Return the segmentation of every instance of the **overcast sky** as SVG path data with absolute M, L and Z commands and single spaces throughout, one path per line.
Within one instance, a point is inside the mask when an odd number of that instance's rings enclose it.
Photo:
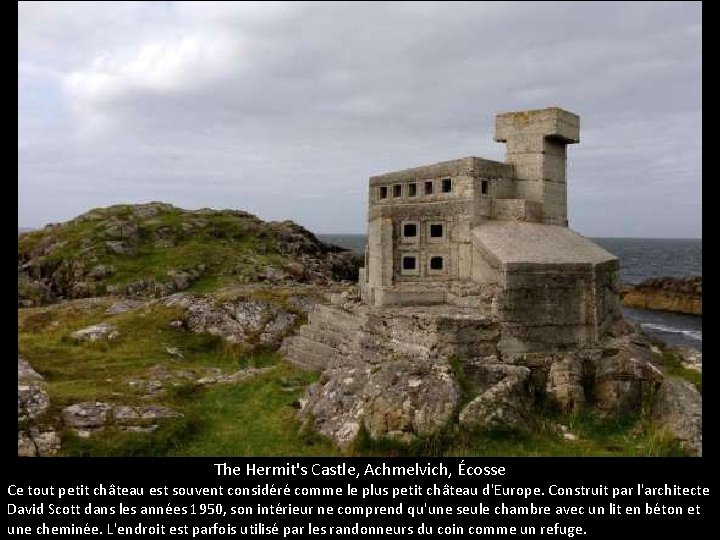
M 18 9 L 18 225 L 35 226 L 68 219 L 93 207 L 161 200 L 186 208 L 240 208 L 266 219 L 292 219 L 316 232 L 366 232 L 367 177 L 378 173 L 472 155 L 504 160 L 504 146 L 492 141 L 494 113 L 556 105 L 581 115 L 581 143 L 570 147 L 568 163 L 570 226 L 589 236 L 701 237 L 701 7 L 699 2 L 583 3 L 470 3 L 96 2 L 20 2 Z

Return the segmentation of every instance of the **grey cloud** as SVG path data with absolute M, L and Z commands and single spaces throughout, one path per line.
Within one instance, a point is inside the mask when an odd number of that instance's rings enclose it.
M 570 149 L 570 212 L 573 227 L 589 235 L 701 236 L 700 144 L 701 106 L 701 10 L 698 3 L 301 3 L 276 4 L 192 3 L 111 4 L 106 13 L 98 4 L 59 3 L 51 7 L 26 5 L 19 15 L 19 89 L 19 224 L 34 225 L 68 218 L 93 206 L 158 199 L 185 206 L 241 207 L 268 219 L 291 218 L 318 232 L 363 232 L 367 176 L 380 172 L 469 155 L 503 159 L 504 147 L 491 142 L 494 112 L 559 105 L 582 115 L 582 143 Z M 196 36 L 199 50 L 191 49 L 185 57 L 165 48 L 159 58 L 188 64 L 191 69 L 167 70 L 166 80 L 155 81 L 148 44 L 176 44 L 186 36 Z M 66 84 L 72 72 L 86 74 L 79 79 L 98 86 L 80 94 Z M 118 76 L 118 86 L 106 93 L 101 84 L 105 73 Z M 202 64 L 205 57 L 218 60 L 215 67 Z

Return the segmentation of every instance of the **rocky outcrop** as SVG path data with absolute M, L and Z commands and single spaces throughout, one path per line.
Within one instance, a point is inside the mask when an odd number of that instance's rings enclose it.
M 217 336 L 229 343 L 240 344 L 250 347 L 258 346 L 277 347 L 285 337 L 291 333 L 299 316 L 314 303 L 312 298 L 290 297 L 283 306 L 276 302 L 258 300 L 248 296 L 241 296 L 233 298 L 218 298 L 208 295 L 198 295 L 176 294 L 161 301 L 167 307 L 179 306 L 184 308 L 184 316 L 177 321 L 173 321 L 172 325 L 198 333 L 206 333 Z
M 678 391 L 672 383 L 669 387 L 659 362 L 659 351 L 631 324 L 616 323 L 600 346 L 554 353 L 502 354 L 501 331 L 496 317 L 480 315 L 477 310 L 446 306 L 403 308 L 375 308 L 359 303 L 353 290 L 333 296 L 331 304 L 319 304 L 309 312 L 308 323 L 282 342 L 281 352 L 293 363 L 303 368 L 324 370 L 320 378 L 298 403 L 300 419 L 342 447 L 348 447 L 362 431 L 374 439 L 389 439 L 404 443 L 438 435 L 458 424 L 463 429 L 517 429 L 532 426 L 535 411 L 550 404 L 567 413 L 590 407 L 604 415 L 642 414 L 652 409 L 657 400 L 676 403 Z M 694 453 L 693 438 L 672 426 L 681 423 L 670 405 L 657 405 L 655 416 L 673 428 L 678 437 L 687 439 Z M 701 409 L 693 426 L 701 427 Z M 561 434 L 568 440 L 576 438 L 572 433 Z
M 339 247 L 322 243 L 309 231 L 291 221 L 265 222 L 246 212 L 235 210 L 183 210 L 161 202 L 138 205 L 121 205 L 92 210 L 65 223 L 55 224 L 18 236 L 18 307 L 42 305 L 60 300 L 109 295 L 154 298 L 162 297 L 188 289 L 200 279 L 222 277 L 227 281 L 242 283 L 269 282 L 275 284 L 301 283 L 323 285 L 336 281 L 357 279 L 360 261 L 356 255 Z
M 652 416 L 656 422 L 665 427 L 678 439 L 686 450 L 697 456 L 702 456 L 702 397 L 694 386 L 687 381 L 674 377 L 666 377 L 661 386 L 657 400 L 652 411 Z
M 160 422 L 168 419 L 182 417 L 182 414 L 168 407 L 150 405 L 146 406 L 133 406 L 115 405 L 103 402 L 81 402 L 69 406 L 63 409 L 62 413 L 65 424 L 72 429 L 79 437 L 87 437 L 109 426 L 113 426 L 123 431 L 144 432 L 151 432 L 158 428 Z
M 468 429 L 519 428 L 528 427 L 528 419 L 531 413 L 532 401 L 528 386 L 530 379 L 530 369 L 526 367 L 502 364 L 475 364 L 475 373 L 481 375 L 484 383 L 478 390 L 479 394 L 473 399 L 460 411 L 458 419 L 461 426 Z
M 638 285 L 620 291 L 624 307 L 666 311 L 702 316 L 702 276 L 683 278 L 673 278 L 667 277 L 647 279 Z
M 679 357 L 682 365 L 684 368 L 700 372 L 702 372 L 702 352 L 685 346 L 676 346 L 671 348 L 671 351 L 676 353 Z
M 18 455 L 28 457 L 54 455 L 59 449 L 61 444 L 60 438 L 54 428 L 43 421 L 43 416 L 49 407 L 50 401 L 47 393 L 44 388 L 44 379 L 23 359 L 18 356 Z
M 454 358 L 483 357 L 489 362 L 498 362 L 491 354 L 496 348 L 498 336 L 497 322 L 470 309 L 460 312 L 440 306 L 419 309 L 403 308 L 382 311 L 369 308 L 353 301 L 355 294 L 335 296 L 333 305 L 318 305 L 308 314 L 311 324 L 303 326 L 297 334 L 286 339 L 281 348 L 292 362 L 304 368 L 325 368 L 320 380 L 309 388 L 301 403 L 300 415 L 303 420 L 342 447 L 348 446 L 362 429 L 375 439 L 387 438 L 405 443 L 437 434 L 455 422 L 463 396 L 451 362 Z
M 74 332 L 71 334 L 71 338 L 77 342 L 94 342 L 102 340 L 113 341 L 119 337 L 120 333 L 113 325 L 105 323 L 99 323 L 101 324 L 92 325 Z

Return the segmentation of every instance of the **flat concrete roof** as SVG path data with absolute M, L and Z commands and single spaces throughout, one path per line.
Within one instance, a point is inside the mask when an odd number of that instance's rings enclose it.
M 475 156 L 468 156 L 462 158 L 425 165 L 371 176 L 369 185 L 375 185 L 395 181 L 420 180 L 448 176 L 464 176 L 474 174 L 487 174 L 491 176 L 514 177 L 515 170 L 513 164 L 495 161 Z
M 472 229 L 477 241 L 503 264 L 541 264 L 545 265 L 562 264 L 598 264 L 618 258 L 579 234 L 565 227 L 531 222 L 507 221 L 488 221 Z

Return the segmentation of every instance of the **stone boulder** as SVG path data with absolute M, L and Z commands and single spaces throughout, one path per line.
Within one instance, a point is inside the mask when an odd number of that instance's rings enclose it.
M 131 311 L 140 307 L 147 305 L 146 301 L 130 299 L 126 299 L 113 303 L 105 312 L 106 314 L 111 315 L 115 315 Z
M 583 360 L 577 355 L 569 354 L 551 364 L 547 378 L 546 389 L 546 394 L 549 401 L 557 406 L 561 411 L 568 412 L 581 408 L 585 405 L 586 399 L 583 383 L 584 370 L 583 365 Z
M 182 320 L 174 322 L 173 326 L 190 330 L 197 333 L 206 333 L 217 336 L 229 343 L 242 343 L 249 346 L 261 345 L 276 346 L 293 330 L 298 314 L 287 311 L 278 304 L 247 298 L 239 298 L 234 300 L 218 301 L 211 296 L 199 295 L 192 296 L 179 294 L 168 297 L 164 302 L 167 307 L 180 306 L 185 310 Z M 291 297 L 296 299 L 298 311 L 301 306 L 299 297 Z M 288 300 L 288 305 L 292 305 Z
M 45 390 L 43 377 L 35 371 L 27 361 L 18 356 L 18 455 L 28 457 L 54 455 L 59 449 L 61 444 L 60 438 L 54 428 L 42 422 L 43 415 L 50 406 L 49 396 Z
M 411 441 L 418 437 L 425 437 L 433 435 L 441 431 L 451 423 L 458 406 L 461 395 L 457 382 L 453 379 L 449 364 L 417 363 L 407 359 L 402 361 L 383 364 L 378 369 L 372 370 L 362 394 L 364 414 L 364 425 L 369 435 L 374 438 L 386 437 L 402 441 Z
M 120 334 L 116 327 L 107 323 L 99 323 L 101 324 L 92 325 L 72 333 L 71 338 L 78 342 L 96 342 L 102 340 L 112 341 L 118 338 Z
M 82 402 L 66 407 L 63 411 L 63 417 L 66 425 L 74 430 L 78 436 L 87 437 L 112 425 L 124 431 L 147 432 L 153 431 L 159 426 L 158 421 L 181 417 L 182 413 L 167 407 L 150 405 L 146 406 L 131 406 L 117 405 L 101 402 Z
M 63 409 L 63 417 L 65 424 L 77 430 L 85 432 L 90 432 L 100 429 L 105 426 L 109 419 L 112 406 L 103 402 L 83 402 L 71 405 Z
M 410 359 L 402 359 L 377 366 L 371 366 L 361 362 L 354 366 L 345 366 L 329 369 L 306 393 L 300 415 L 301 419 L 312 423 L 314 428 L 341 447 L 346 447 L 353 442 L 363 427 L 373 439 L 385 438 L 405 443 L 438 433 L 451 422 L 460 400 L 460 392 L 457 384 L 452 377 L 449 365 L 415 362 Z
M 528 385 L 530 377 L 530 371 L 527 367 L 502 364 L 480 364 L 476 369 L 486 372 L 483 377 L 489 384 L 459 412 L 459 424 L 466 429 L 523 428 L 528 427 L 528 419 L 531 413 L 532 401 Z
M 661 384 L 652 412 L 652 418 L 661 425 L 666 427 L 680 442 L 683 447 L 693 455 L 702 457 L 702 397 L 695 387 L 687 381 L 674 377 L 666 377 Z
M 598 359 L 595 363 L 592 390 L 592 398 L 597 408 L 603 411 L 624 414 L 642 410 L 644 404 L 648 403 L 655 396 L 664 377 L 659 368 L 646 358 L 633 354 L 633 347 L 620 349 L 616 354 Z
M 51 428 L 33 427 L 27 432 L 18 432 L 18 456 L 25 457 L 49 456 L 55 454 L 61 449 L 61 439 L 55 430 Z

